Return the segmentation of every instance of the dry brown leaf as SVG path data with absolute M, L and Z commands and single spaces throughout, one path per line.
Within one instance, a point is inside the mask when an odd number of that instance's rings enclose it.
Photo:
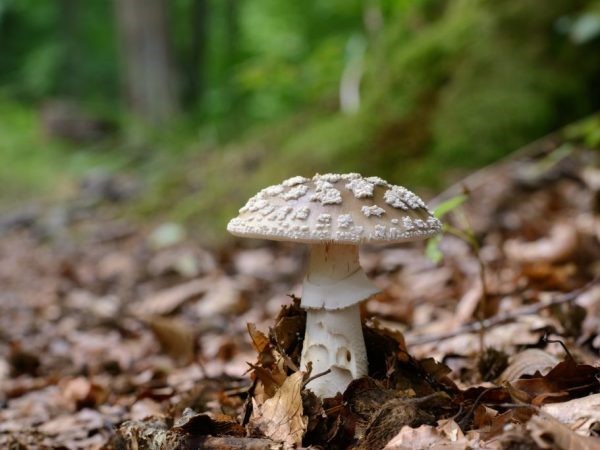
M 7 360 L 1 357 L 0 358 L 0 381 L 9 378 L 10 372 L 10 366 Z
M 253 410 L 249 425 L 250 428 L 276 441 L 281 442 L 288 448 L 300 444 L 307 427 L 307 420 L 303 415 L 301 392 L 303 381 L 303 372 L 296 372 L 285 380 L 283 384 L 273 397 L 268 399 L 261 406 L 253 398 Z
M 386 450 L 408 450 L 416 448 L 422 448 L 424 449 L 441 443 L 443 439 L 441 435 L 434 427 L 427 425 L 422 425 L 417 428 L 412 428 L 408 426 L 404 426 L 396 436 L 390 440 L 384 448 Z
M 259 354 L 266 350 L 269 345 L 269 340 L 266 335 L 257 329 L 256 325 L 252 323 L 247 324 L 248 333 L 249 333 L 254 347 Z
M 201 300 L 197 305 L 197 312 L 200 317 L 205 317 L 209 318 L 213 316 L 228 313 L 233 314 L 241 309 L 241 300 L 240 291 L 235 281 L 228 277 L 221 277 L 212 282 L 210 288 Z
M 106 426 L 105 419 L 101 413 L 97 411 L 89 409 L 84 409 L 74 414 L 60 415 L 42 424 L 38 429 L 41 433 L 52 437 L 52 446 L 44 446 L 41 448 L 51 448 L 88 449 L 99 448 L 106 440 L 99 432 Z
M 78 377 L 64 380 L 59 383 L 62 390 L 62 394 L 65 398 L 73 403 L 74 409 L 80 409 L 83 407 L 92 407 L 102 403 L 106 400 L 108 393 L 106 389 L 102 386 L 89 380 L 87 377 Z
M 420 357 L 433 357 L 441 361 L 448 354 L 457 353 L 464 355 L 476 355 L 480 348 L 480 339 L 477 333 L 462 334 L 455 337 L 436 342 L 416 345 L 410 345 L 412 340 L 430 333 L 435 335 L 440 329 L 442 333 L 454 329 L 453 319 L 449 319 L 441 328 L 435 328 L 440 322 L 432 322 L 429 326 L 419 329 L 419 333 L 413 335 L 405 334 L 413 356 Z M 493 343 L 495 348 L 509 348 L 516 345 L 531 345 L 539 342 L 539 333 L 532 331 L 552 323 L 549 319 L 537 316 L 529 315 L 520 317 L 515 322 L 497 326 L 486 331 L 486 342 Z
M 459 301 L 455 309 L 453 317 L 453 326 L 456 327 L 472 320 L 479 305 L 483 292 L 482 285 L 480 280 L 475 280 L 470 288 L 467 290 Z
M 469 439 L 465 436 L 456 422 L 449 420 L 442 420 L 438 422 L 438 426 L 422 425 L 417 428 L 412 428 L 405 425 L 399 432 L 384 448 L 386 450 L 401 450 L 424 449 L 449 450 L 465 450 L 472 447 L 478 439 L 478 435 L 475 434 L 469 435 Z
M 170 318 L 156 316 L 149 319 L 149 324 L 157 339 L 159 341 L 164 352 L 175 359 L 184 362 L 188 362 L 192 360 L 195 352 L 195 336 L 194 331 L 187 323 L 180 319 L 169 317 Z
M 546 413 L 541 413 L 543 414 L 532 416 L 526 427 L 531 431 L 531 435 L 535 441 L 537 445 L 543 449 L 572 450 L 600 450 L 600 439 L 593 437 L 585 437 L 579 435 L 565 425 Z
M 556 223 L 551 230 L 549 236 L 540 239 L 532 242 L 527 242 L 517 239 L 507 240 L 504 245 L 504 249 L 509 259 L 522 262 L 555 262 L 564 260 L 570 256 L 577 248 L 577 231 L 573 223 Z
M 255 249 L 249 249 L 237 251 L 233 257 L 236 270 L 239 274 L 250 277 L 269 281 L 273 281 L 285 277 L 293 276 L 298 273 L 300 260 L 289 255 L 276 254 L 267 248 L 259 248 Z
M 542 406 L 541 409 L 563 423 L 569 425 L 576 424 L 578 429 L 587 432 L 590 426 L 596 422 L 600 423 L 600 394 L 595 394 L 589 396 L 564 402 L 547 404 Z
M 122 252 L 112 252 L 99 259 L 97 267 L 97 274 L 100 279 L 108 282 L 108 281 L 117 279 L 124 280 L 132 280 L 135 276 L 137 270 L 136 263 L 132 255 Z
M 131 419 L 135 421 L 141 421 L 150 418 L 163 418 L 165 415 L 160 404 L 154 400 L 150 398 L 144 398 L 137 401 L 131 406 L 131 410 L 130 415 Z
M 524 394 L 529 398 L 519 400 L 536 405 L 541 405 L 552 401 L 554 402 L 565 401 L 570 398 L 582 396 L 594 392 L 598 384 L 597 378 L 600 374 L 600 369 L 589 365 L 579 364 L 570 359 L 568 359 L 559 363 L 544 376 L 539 375 L 532 378 L 520 379 L 516 380 L 511 383 L 512 387 Z
M 201 295 L 208 291 L 214 283 L 214 277 L 211 276 L 197 279 L 166 289 L 160 291 L 141 302 L 132 306 L 139 315 L 163 315 L 171 313 L 185 302 Z
M 512 381 L 520 378 L 524 375 L 533 375 L 538 371 L 544 376 L 554 367 L 559 363 L 558 358 L 540 349 L 527 349 L 510 357 L 509 361 L 509 365 L 499 377 L 498 380 L 501 383 L 505 381 Z
M 183 247 L 167 248 L 158 251 L 151 259 L 148 264 L 148 272 L 154 277 L 162 276 L 171 273 L 176 273 L 185 278 L 194 278 L 202 274 L 207 274 L 217 270 L 217 263 L 213 255 L 209 251 L 196 247 L 191 249 L 188 245 Z
M 586 309 L 587 313 L 582 325 L 583 330 L 585 335 L 590 336 L 597 335 L 596 339 L 591 343 L 594 348 L 600 348 L 600 285 L 598 285 L 581 294 L 576 300 L 576 304 Z
M 73 415 L 62 415 L 44 423 L 44 424 L 39 427 L 39 430 L 50 435 L 56 435 L 67 432 L 74 433 L 85 436 L 91 430 L 101 428 L 103 425 L 103 420 L 101 415 L 99 412 L 89 409 L 85 409 Z

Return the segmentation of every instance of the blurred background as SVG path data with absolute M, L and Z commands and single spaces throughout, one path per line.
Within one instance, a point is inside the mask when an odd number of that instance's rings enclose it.
M 226 220 L 259 188 L 296 174 L 354 171 L 382 176 L 395 183 L 433 192 L 465 172 L 494 161 L 537 138 L 592 114 L 600 105 L 600 0 L 342 0 L 287 2 L 273 0 L 0 0 L 0 209 L 21 210 L 79 196 L 83 192 L 99 201 L 128 201 L 120 214 L 193 224 L 207 240 L 223 237 Z

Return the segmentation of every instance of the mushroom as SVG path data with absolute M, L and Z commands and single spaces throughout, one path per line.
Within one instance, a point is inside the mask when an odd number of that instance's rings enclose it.
M 236 236 L 305 243 L 310 245 L 310 259 L 306 276 L 303 283 L 301 305 L 307 312 L 306 327 L 300 366 L 305 370 L 311 362 L 313 374 L 331 371 L 309 382 L 307 386 L 319 397 L 331 397 L 344 390 L 352 380 L 367 375 L 368 365 L 359 309 L 359 303 L 378 292 L 359 264 L 358 246 L 363 243 L 395 243 L 425 239 L 439 232 L 442 226 L 418 196 L 403 187 L 392 185 L 378 177 L 362 177 L 359 173 L 315 175 L 312 179 L 299 176 L 288 179 L 279 184 L 265 188 L 249 200 L 227 227 L 228 231 Z

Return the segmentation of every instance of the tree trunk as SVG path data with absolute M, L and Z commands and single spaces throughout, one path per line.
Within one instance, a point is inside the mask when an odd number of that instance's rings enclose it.
M 175 69 L 173 68 L 168 22 L 167 0 L 116 0 L 116 12 L 124 77 L 125 92 L 128 104 L 133 113 L 146 122 L 153 125 L 163 124 L 179 110 Z
M 79 37 L 80 9 L 81 3 L 76 0 L 61 0 L 58 4 L 59 12 L 58 24 L 61 41 L 64 49 L 64 53 L 61 68 L 61 72 L 60 83 L 58 87 L 59 95 L 74 96 L 82 93 L 78 91 L 79 84 L 78 80 L 80 73 L 78 73 L 77 66 L 83 59 L 80 50 Z
M 204 88 L 203 67 L 208 29 L 208 0 L 193 0 L 190 13 L 191 21 L 191 40 L 189 52 L 188 65 L 186 72 L 186 78 L 187 82 L 185 100 L 187 106 L 195 106 L 200 98 Z

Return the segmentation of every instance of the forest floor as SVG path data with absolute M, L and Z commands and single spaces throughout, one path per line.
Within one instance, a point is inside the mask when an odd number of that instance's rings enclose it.
M 177 224 L 142 226 L 119 219 L 119 208 L 104 201 L 127 189 L 111 178 L 86 187 L 77 199 L 55 208 L 22 210 L 0 217 L 0 447 L 10 449 L 76 449 L 163 448 L 264 449 L 292 447 L 386 449 L 600 449 L 600 173 L 598 152 L 551 137 L 535 144 L 523 154 L 466 178 L 462 186 L 447 191 L 440 199 L 459 199 L 467 188 L 467 198 L 443 217 L 453 227 L 428 254 L 442 258 L 437 264 L 425 255 L 425 245 L 363 248 L 362 265 L 382 291 L 363 305 L 364 329 L 370 364 L 368 377 L 354 381 L 342 395 L 321 402 L 305 387 L 307 375 L 297 371 L 305 317 L 293 298 L 299 296 L 304 263 L 304 246 L 256 242 L 210 250 L 202 247 Z

